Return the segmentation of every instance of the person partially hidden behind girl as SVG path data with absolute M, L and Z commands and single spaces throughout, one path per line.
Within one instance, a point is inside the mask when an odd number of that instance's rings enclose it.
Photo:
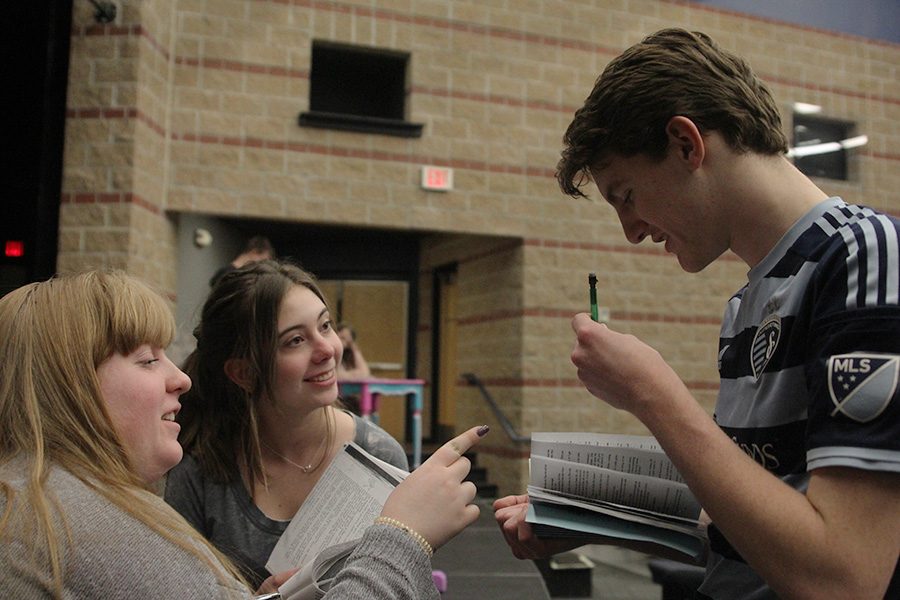
M 210 292 L 196 330 L 197 348 L 186 360 L 186 370 L 195 383 L 185 395 L 184 408 L 178 415 L 186 458 L 169 473 L 164 498 L 220 550 L 242 568 L 248 580 L 257 584 L 268 576 L 265 565 L 278 539 L 325 469 L 346 442 L 353 441 L 369 453 L 404 470 L 409 470 L 406 454 L 398 442 L 381 428 L 335 406 L 338 395 L 336 372 L 343 350 L 323 295 L 311 274 L 288 262 L 259 261 L 226 274 Z
M 360 349 L 356 341 L 357 336 L 356 332 L 349 323 L 340 323 L 336 329 L 343 346 L 343 350 L 340 362 L 338 363 L 337 374 L 339 380 L 361 379 L 371 377 L 371 370 Z
M 165 300 L 141 282 L 120 272 L 94 271 L 27 285 L 0 298 L 0 598 L 112 599 L 251 598 L 254 594 L 235 566 L 153 491 L 153 487 L 183 456 L 177 438 L 180 428 L 174 420 L 181 407 L 178 397 L 191 388 L 191 380 L 167 358 L 164 350 L 174 336 L 174 320 Z M 428 557 L 429 545 L 437 549 L 478 517 L 474 484 L 462 481 L 471 466 L 462 454 L 487 431 L 486 426 L 471 429 L 444 445 L 392 492 L 381 513 L 387 521 L 369 527 L 325 598 L 329 600 L 437 598 Z M 256 592 L 272 592 L 294 572 L 289 571 L 268 578 Z M 318 347 L 318 330 L 305 334 Z M 255 432 L 247 442 L 261 452 Z
M 369 366 L 356 342 L 356 330 L 348 323 L 341 323 L 335 328 L 343 346 L 343 351 L 337 367 L 337 377 L 339 382 L 349 381 L 370 378 L 372 374 Z M 341 402 L 348 410 L 357 415 L 362 415 L 359 395 L 343 393 L 341 397 Z

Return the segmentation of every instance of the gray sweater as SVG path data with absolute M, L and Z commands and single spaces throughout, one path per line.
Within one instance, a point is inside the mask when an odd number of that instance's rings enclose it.
M 103 598 L 110 600 L 195 598 L 200 599 L 250 598 L 253 594 L 235 580 L 226 578 L 224 585 L 205 563 L 161 537 L 144 524 L 124 512 L 65 470 L 53 467 L 46 485 L 65 512 L 72 544 L 63 544 L 61 553 L 64 570 L 64 597 L 68 600 Z M 439 598 L 431 578 L 431 562 L 412 538 L 398 529 L 381 525 L 370 527 L 324 600 L 359 600 L 377 598 L 404 600 Z M 7 528 L 0 539 L 0 598 L 32 599 L 52 597 L 49 562 L 43 550 L 33 561 L 30 543 L 34 536 L 23 522 L 23 509 L 14 505 Z M 0 466 L 0 480 L 9 485 L 17 492 L 24 487 L 26 478 L 25 460 L 16 459 Z M 0 493 L 0 516 L 8 509 L 6 496 Z M 153 501 L 164 502 L 148 493 Z
M 230 483 L 214 482 L 202 472 L 197 461 L 186 455 L 181 463 L 168 473 L 164 499 L 187 519 L 197 530 L 235 563 L 256 587 L 269 575 L 265 565 L 273 548 L 290 522 L 270 519 L 254 504 L 240 477 L 236 476 Z M 380 427 L 353 415 L 356 427 L 354 442 L 371 454 L 404 470 L 409 470 L 406 455 L 398 442 Z

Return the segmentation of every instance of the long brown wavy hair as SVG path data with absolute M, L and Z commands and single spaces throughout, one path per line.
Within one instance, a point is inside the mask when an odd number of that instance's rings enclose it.
M 275 359 L 278 342 L 277 319 L 283 299 L 293 286 L 301 286 L 311 290 L 327 307 L 327 302 L 313 275 L 293 263 L 283 260 L 266 260 L 252 263 L 224 275 L 212 289 L 202 309 L 200 323 L 195 330 L 197 347 L 185 361 L 185 370 L 192 379 L 193 386 L 183 397 L 183 407 L 176 418 L 182 427 L 179 439 L 187 452 L 195 458 L 204 472 L 215 481 L 230 482 L 239 477 L 238 464 L 245 468 L 250 486 L 257 481 L 266 483 L 261 456 L 258 423 L 258 403 L 271 402 L 275 373 Z M 249 390 L 237 385 L 225 374 L 225 364 L 231 358 L 245 361 L 250 381 Z M 328 444 L 332 441 L 335 429 L 333 411 L 326 411 Z

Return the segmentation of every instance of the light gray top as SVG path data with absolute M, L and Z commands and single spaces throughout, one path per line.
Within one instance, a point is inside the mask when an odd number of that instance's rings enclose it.
M 209 599 L 251 598 L 253 594 L 238 582 L 225 576 L 224 584 L 204 562 L 161 537 L 144 524 L 124 512 L 70 473 L 58 468 L 52 468 L 46 486 L 60 506 L 64 508 L 71 541 L 60 550 L 64 570 L 63 599 L 72 600 L 103 598 L 109 600 L 196 598 Z M 431 562 L 411 536 L 394 527 L 379 525 L 369 528 L 324 600 L 369 600 L 373 598 L 389 598 L 399 600 L 435 599 L 439 597 L 431 578 Z M 52 585 L 46 552 L 40 551 L 32 561 L 31 544 L 34 535 L 23 522 L 24 507 L 13 506 L 8 525 L 0 540 L 0 597 L 26 600 L 52 597 Z M 0 481 L 11 486 L 14 493 L 19 492 L 26 483 L 26 460 L 16 459 L 0 466 Z M 0 493 L 0 515 L 6 514 L 8 499 Z M 149 492 L 135 491 L 148 494 L 152 501 L 164 502 Z M 60 526 L 61 521 L 57 513 L 53 521 Z
M 248 590 L 221 571 L 225 584 L 201 560 L 163 538 L 142 522 L 129 515 L 66 470 L 53 467 L 45 487 L 64 511 L 72 543 L 62 545 L 61 560 L 64 571 L 64 598 L 134 598 L 168 600 L 175 598 L 241 598 L 249 596 Z M 0 542 L 0 597 L 23 599 L 52 597 L 51 571 L 46 550 L 39 551 L 36 561 L 31 560 L 31 545 L 36 537 L 30 522 L 25 522 L 24 516 L 32 512 L 14 504 L 11 514 L 11 521 Z M 0 466 L 0 478 L 17 492 L 26 486 L 26 460 L 17 459 Z M 53 523 L 61 534 L 63 522 L 58 512 L 54 512 Z M 135 494 L 144 494 L 153 502 L 164 502 L 152 493 L 136 489 Z M 7 509 L 7 499 L 0 493 L 0 515 Z

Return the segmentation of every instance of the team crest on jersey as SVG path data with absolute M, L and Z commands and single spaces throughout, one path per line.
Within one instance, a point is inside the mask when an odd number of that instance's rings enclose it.
M 758 380 L 774 353 L 779 341 L 781 332 L 781 318 L 776 314 L 772 314 L 759 326 L 753 339 L 751 350 L 751 361 L 754 377 Z
M 830 416 L 840 413 L 858 422 L 864 423 L 872 420 L 882 413 L 891 401 L 897 388 L 900 356 L 883 354 L 852 353 L 830 356 L 828 363 L 828 384 L 830 395 L 835 407 Z

